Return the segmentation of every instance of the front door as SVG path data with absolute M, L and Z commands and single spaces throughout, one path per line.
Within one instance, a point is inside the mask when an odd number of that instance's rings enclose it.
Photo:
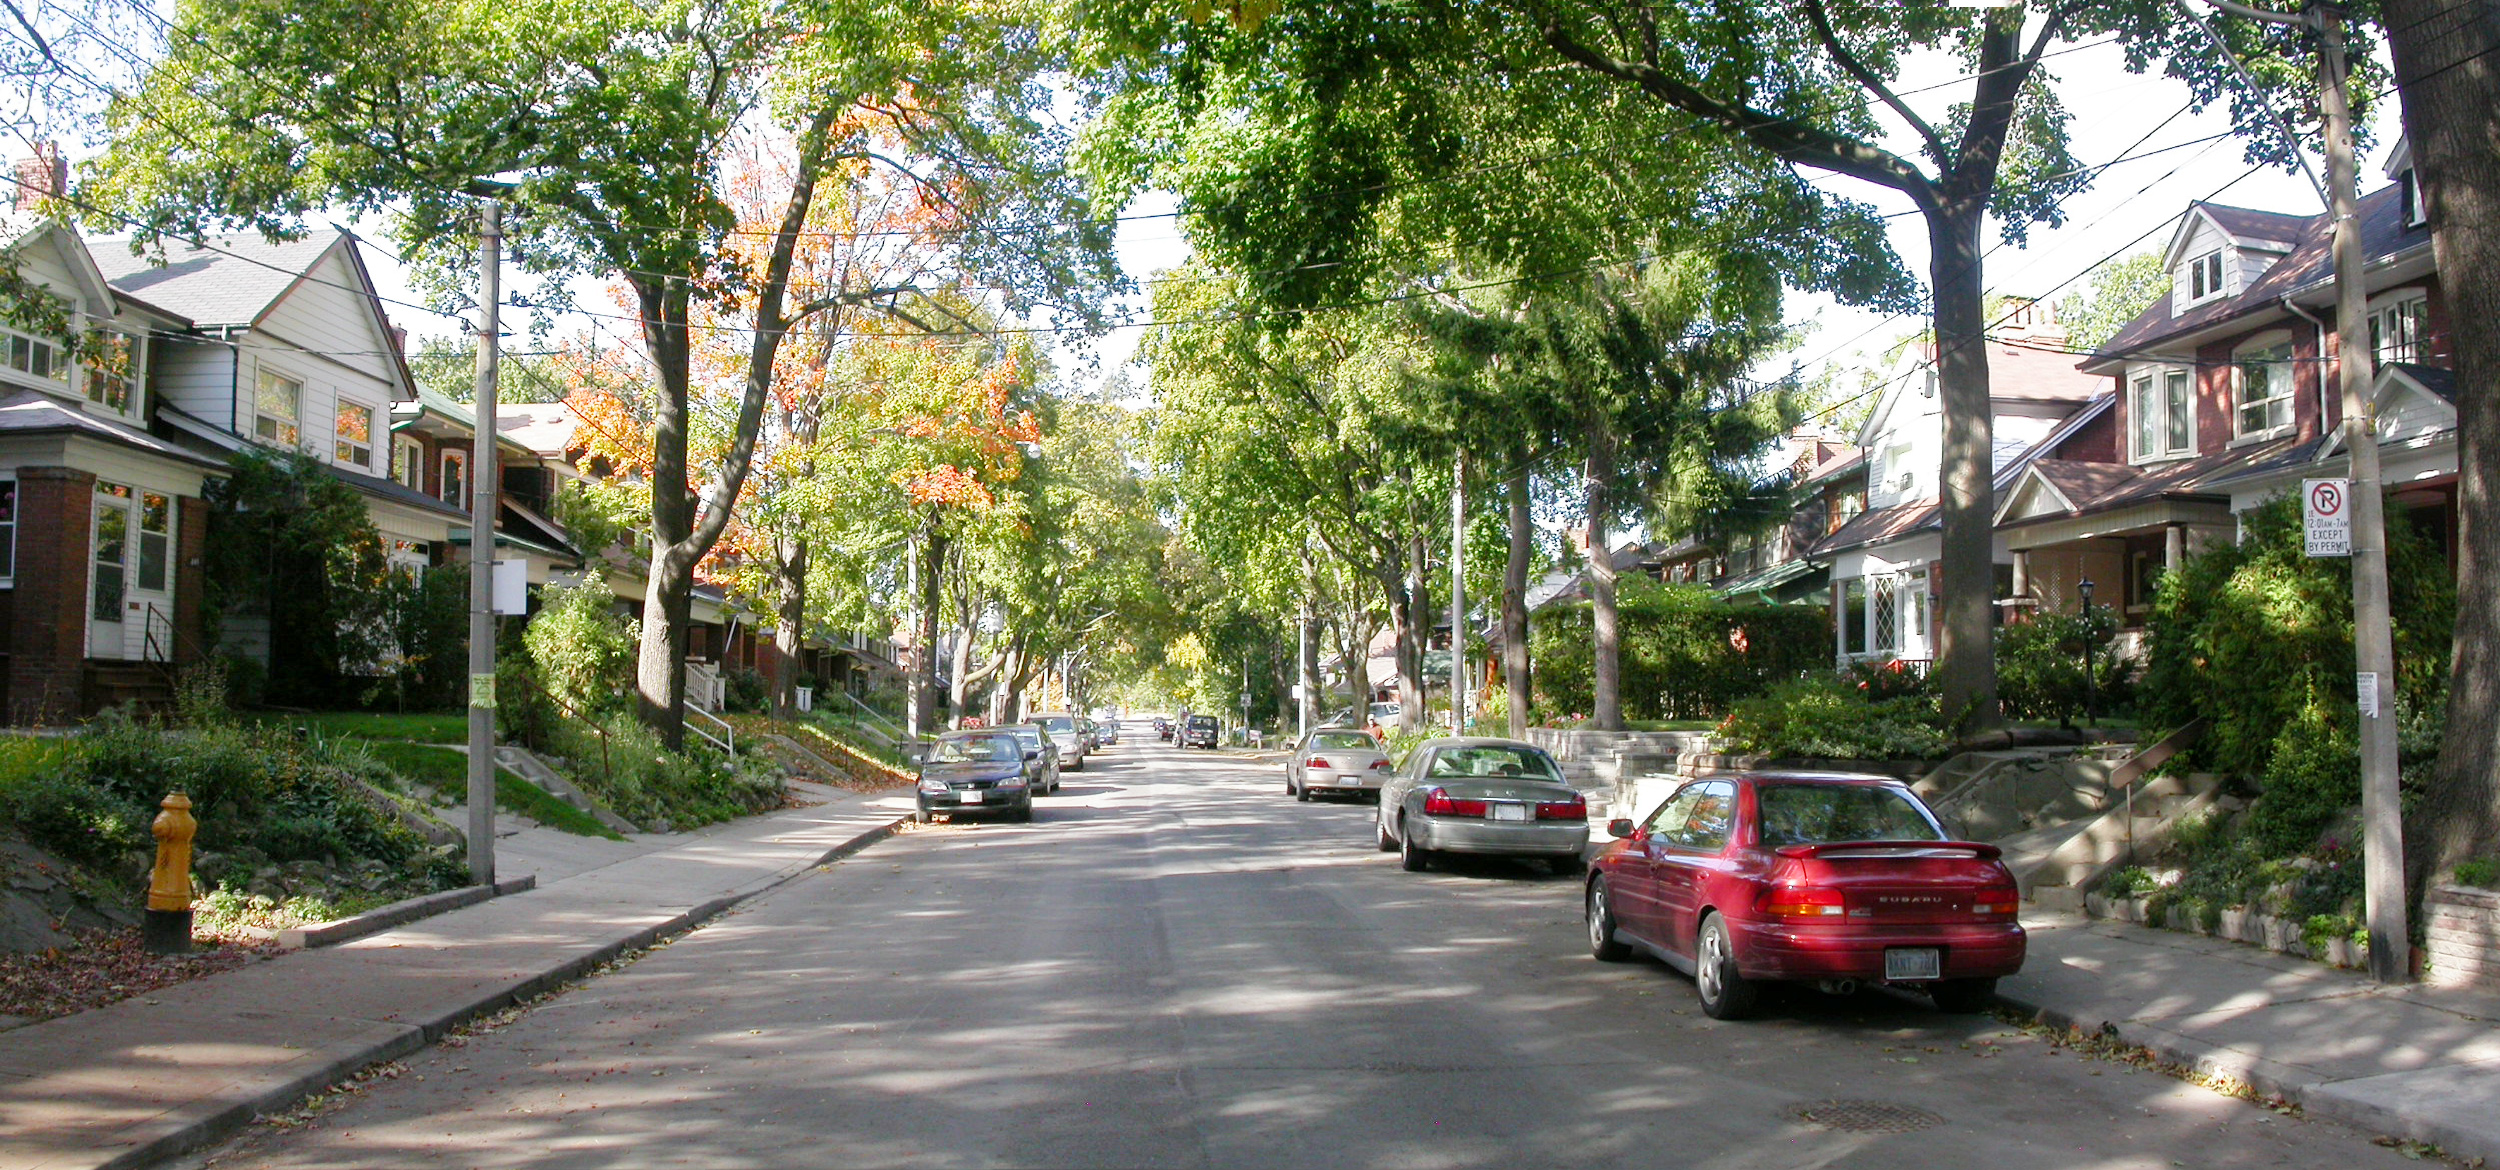
M 117 660 L 130 658 L 128 635 L 129 573 L 132 545 L 134 492 L 129 486 L 97 481 L 91 517 L 91 545 L 88 654 L 91 658 Z
M 128 597 L 125 603 L 126 637 L 131 639 L 127 656 L 165 663 L 174 659 L 173 592 L 172 578 L 174 501 L 168 493 L 140 490 L 133 510 L 134 530 L 130 554 L 131 570 Z

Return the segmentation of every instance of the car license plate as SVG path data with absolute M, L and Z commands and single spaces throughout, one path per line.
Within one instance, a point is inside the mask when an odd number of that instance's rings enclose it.
M 1941 951 L 1936 948 L 1888 948 L 1885 952 L 1885 978 L 1889 981 L 1933 980 L 1941 977 Z
M 983 802 L 983 793 L 979 790 L 968 789 L 959 791 L 958 796 L 960 802 L 966 804 L 978 804 Z
M 1489 819 L 1497 821 L 1514 822 L 1523 822 L 1530 819 L 1530 811 L 1527 806 L 1516 804 L 1492 804 L 1488 808 Z

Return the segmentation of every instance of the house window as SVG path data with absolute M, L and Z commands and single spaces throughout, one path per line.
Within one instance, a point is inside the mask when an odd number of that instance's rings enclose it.
M 1862 578 L 1850 578 L 1843 583 L 1839 622 L 1842 653 L 1851 657 L 1864 655 L 1869 651 L 1866 618 L 1866 580 Z
M 338 462 L 363 467 L 370 466 L 372 459 L 372 439 L 374 412 L 369 406 L 343 401 L 339 405 L 336 421 L 335 457 Z
M 0 347 L 5 347 L 5 353 L 0 353 L 0 360 L 4 360 L 7 368 L 35 377 L 56 381 L 66 381 L 67 365 L 63 360 L 58 345 L 50 341 L 11 331 L 0 330 Z
M 2140 460 L 2192 453 L 2193 449 L 2193 404 L 2189 372 L 2183 369 L 2160 369 L 2137 372 L 2130 381 L 2130 404 L 2134 427 L 2135 455 Z
M 2223 252 L 2217 250 L 2196 258 L 2190 264 L 2189 281 L 2192 301 L 2201 301 L 2224 292 Z
M 422 490 L 423 447 L 416 439 L 399 435 L 394 442 L 393 478 L 399 483 L 412 489 Z
M 2235 401 L 2237 431 L 2243 437 L 2270 435 L 2287 427 L 2291 424 L 2293 395 L 2293 350 L 2288 342 L 2240 353 L 2236 359 L 2237 383 Z
M 85 398 L 116 413 L 129 414 L 132 408 L 136 369 L 137 342 L 127 334 L 107 331 L 97 331 L 89 335 L 89 345 L 84 357 L 85 373 L 84 384 Z
M 442 453 L 440 488 L 440 499 L 457 504 L 464 500 L 466 481 L 466 453 L 458 451 L 446 451 Z
M 1871 578 L 1870 589 L 1868 627 L 1872 643 L 1869 649 L 1872 653 L 1886 655 L 1896 652 L 1899 645 L 1898 592 L 1898 579 L 1888 576 Z
M 2404 222 L 2409 226 L 2423 226 L 2428 219 L 2417 168 L 2407 168 L 2399 178 L 2403 208 Z
M 14 540 L 16 525 L 17 481 L 13 478 L 0 478 L 0 586 L 13 585 L 14 559 Z
M 2382 306 L 2368 314 L 2371 351 L 2375 362 L 2382 365 L 2391 362 L 2420 363 L 2423 357 L 2422 342 L 2426 317 L 2426 299 L 2417 295 Z
M 143 590 L 160 592 L 166 589 L 170 544 L 171 505 L 169 497 L 161 493 L 142 492 L 139 514 L 138 571 L 138 587 Z
M 298 444 L 302 387 L 300 382 L 263 369 L 259 374 L 256 388 L 254 434 L 263 441 L 287 447 Z

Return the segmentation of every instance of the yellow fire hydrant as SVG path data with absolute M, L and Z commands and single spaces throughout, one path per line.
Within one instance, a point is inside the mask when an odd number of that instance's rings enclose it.
M 159 954 L 187 954 L 191 947 L 194 893 L 191 878 L 192 843 L 198 826 L 190 811 L 192 804 L 186 794 L 172 791 L 161 801 L 161 811 L 151 825 L 157 848 L 144 918 L 143 941 L 146 951 Z

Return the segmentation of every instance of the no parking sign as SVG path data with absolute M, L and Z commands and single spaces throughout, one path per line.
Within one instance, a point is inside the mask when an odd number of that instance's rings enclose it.
M 2352 527 L 2349 479 L 2305 479 L 2302 484 L 2305 553 L 2310 557 L 2349 557 L 2351 553 Z

